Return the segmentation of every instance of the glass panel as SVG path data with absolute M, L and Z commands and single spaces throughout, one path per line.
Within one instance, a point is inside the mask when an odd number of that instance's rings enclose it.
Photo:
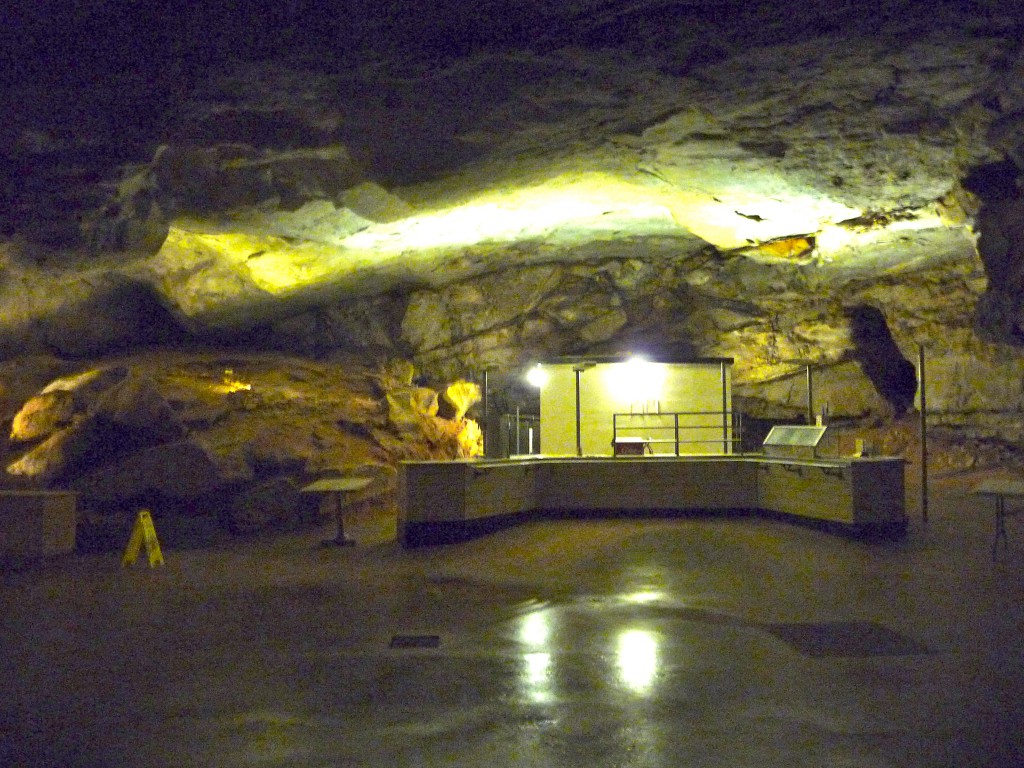
M 782 445 L 812 447 L 817 447 L 828 426 L 778 425 L 772 428 L 764 442 L 765 446 Z

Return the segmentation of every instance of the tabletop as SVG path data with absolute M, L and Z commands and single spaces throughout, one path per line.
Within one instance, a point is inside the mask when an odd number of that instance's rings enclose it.
M 1003 497 L 1020 496 L 1024 497 L 1024 481 L 1003 479 L 990 479 L 980 483 L 972 489 L 972 493 L 978 495 L 1003 496 Z
M 373 478 L 365 477 L 336 477 L 332 478 L 326 478 L 318 480 L 302 488 L 300 492 L 352 492 L 364 489 L 373 481 Z

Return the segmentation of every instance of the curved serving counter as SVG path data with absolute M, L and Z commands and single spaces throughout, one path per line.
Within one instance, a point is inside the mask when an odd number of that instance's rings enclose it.
M 398 478 L 399 534 L 404 546 L 456 540 L 486 527 L 485 523 L 536 512 L 555 512 L 565 515 L 604 512 L 762 511 L 822 521 L 858 531 L 905 531 L 904 460 L 888 457 L 793 459 L 733 455 L 698 457 L 612 457 L 402 462 Z

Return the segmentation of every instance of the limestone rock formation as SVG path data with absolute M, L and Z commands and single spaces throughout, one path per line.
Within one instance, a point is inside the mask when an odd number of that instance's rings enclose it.
M 86 510 L 147 506 L 219 515 L 233 531 L 244 532 L 312 517 L 315 502 L 297 491 L 314 477 L 381 466 L 377 474 L 394 484 L 393 462 L 402 457 L 453 458 L 480 453 L 465 415 L 453 420 L 437 417 L 437 392 L 410 384 L 414 369 L 402 360 L 374 370 L 349 361 L 324 363 L 276 355 L 238 354 L 228 357 L 160 353 L 53 381 L 28 401 L 14 419 L 15 435 L 7 453 L 22 452 L 7 463 L 8 481 L 32 482 L 36 487 L 57 484 L 78 490 Z M 393 403 L 403 403 L 400 413 L 394 413 Z
M 481 399 L 481 389 L 476 383 L 460 380 L 448 386 L 444 391 L 442 402 L 445 407 L 441 414 L 447 418 L 458 421 L 464 418 L 469 409 Z

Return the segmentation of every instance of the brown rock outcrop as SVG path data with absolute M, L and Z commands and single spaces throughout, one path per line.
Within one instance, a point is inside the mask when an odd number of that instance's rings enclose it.
M 233 531 L 248 532 L 312 519 L 313 500 L 297 491 L 313 478 L 356 470 L 378 477 L 372 494 L 383 497 L 394 484 L 394 463 L 402 457 L 453 458 L 480 454 L 480 429 L 462 413 L 457 420 L 437 417 L 438 392 L 411 384 L 416 373 L 410 363 L 396 359 L 379 368 L 365 368 L 348 361 L 318 363 L 298 358 L 255 354 L 224 357 L 181 354 L 130 358 L 122 364 L 57 379 L 28 401 L 16 419 L 17 430 L 8 447 L 8 483 L 71 487 L 80 493 L 85 510 L 131 509 L 136 505 L 218 515 Z M 472 403 L 473 387 L 462 387 L 464 407 Z

